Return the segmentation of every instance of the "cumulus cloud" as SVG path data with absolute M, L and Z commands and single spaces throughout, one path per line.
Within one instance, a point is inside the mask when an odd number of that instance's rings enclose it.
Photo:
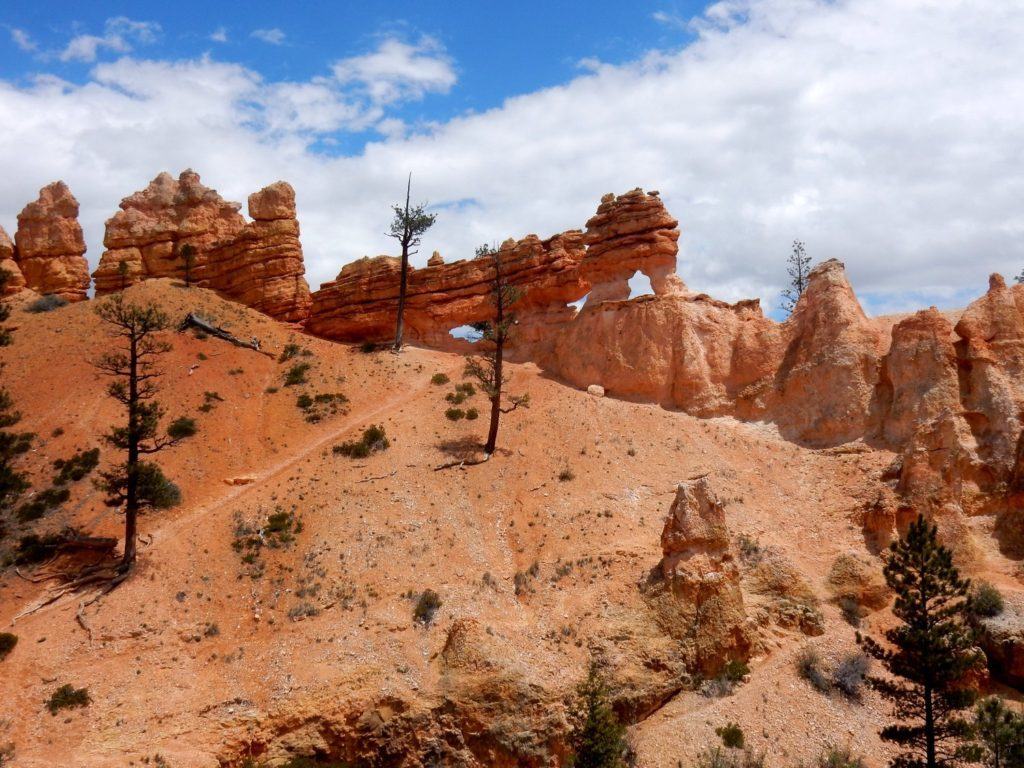
M 11 39 L 17 47 L 23 51 L 30 52 L 36 51 L 38 47 L 29 34 L 25 30 L 18 28 L 11 28 L 10 33 Z
M 448 93 L 457 80 L 453 64 L 438 41 L 428 36 L 423 36 L 414 45 L 395 38 L 387 38 L 371 53 L 340 60 L 333 65 L 334 75 L 341 84 L 355 83 L 363 89 L 375 104 L 389 104 L 401 100 L 420 99 L 428 93 Z
M 272 45 L 282 45 L 287 35 L 281 30 L 277 28 L 270 29 L 257 29 L 251 32 L 251 37 Z
M 60 61 L 74 61 L 91 62 L 95 61 L 100 51 L 104 49 L 116 53 L 126 53 L 132 51 L 135 44 L 146 44 L 154 42 L 161 29 L 159 23 L 136 21 L 120 15 L 106 21 L 103 35 L 82 34 L 73 37 L 59 54 Z
M 330 74 L 299 83 L 268 82 L 245 66 L 206 58 L 181 62 L 122 60 L 96 66 L 88 82 L 74 85 L 47 75 L 27 84 L 0 80 L 0 166 L 9 182 L 0 188 L 0 222 L 10 230 L 16 214 L 44 183 L 63 177 L 79 197 L 93 265 L 102 251 L 102 225 L 122 197 L 141 187 L 160 170 L 198 169 L 206 182 L 234 200 L 282 177 L 295 185 L 311 284 L 332 278 L 345 261 L 394 248 L 382 232 L 412 170 L 414 199 L 430 201 L 441 214 L 418 259 L 436 248 L 449 259 L 471 256 L 474 245 L 533 232 L 546 235 L 585 223 L 603 192 L 656 188 L 681 223 L 679 271 L 691 287 L 729 300 L 758 295 L 775 307 L 791 240 L 802 239 L 813 259 L 841 258 L 869 309 L 892 311 L 933 302 L 952 306 L 983 291 L 988 271 L 1016 274 L 1024 264 L 1024 105 L 1018 97 L 1024 87 L 1024 13 L 999 0 L 970 5 L 919 0 L 732 0 L 717 4 L 690 26 L 697 38 L 679 50 L 652 51 L 635 62 L 597 65 L 562 85 L 509 99 L 497 108 L 410 131 L 390 110 L 399 102 L 452 88 L 455 66 L 439 50 L 405 42 L 339 61 Z M 353 155 L 325 155 L 322 148 L 372 124 L 380 137 Z M 419 57 L 443 60 L 440 64 L 407 66 Z

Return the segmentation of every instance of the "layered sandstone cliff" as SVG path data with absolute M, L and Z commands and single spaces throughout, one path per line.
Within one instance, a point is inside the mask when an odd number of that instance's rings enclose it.
M 249 212 L 254 221 L 248 224 L 239 212 L 240 204 L 223 200 L 217 192 L 204 186 L 196 173 L 188 169 L 176 179 L 162 172 L 145 189 L 122 200 L 120 211 L 107 221 L 104 243 L 106 249 L 94 274 L 98 297 L 151 277 L 184 277 L 186 249 L 192 248 L 191 278 L 195 284 L 213 289 L 280 320 L 297 321 L 305 320 L 310 301 L 304 271 L 293 188 L 285 182 L 278 182 L 250 196 Z
M 86 300 L 89 286 L 88 264 L 84 257 L 86 247 L 81 226 L 78 221 L 79 204 L 64 182 L 57 181 L 41 189 L 37 200 L 25 206 L 18 216 L 14 255 L 27 287 L 41 294 L 56 294 L 69 301 Z

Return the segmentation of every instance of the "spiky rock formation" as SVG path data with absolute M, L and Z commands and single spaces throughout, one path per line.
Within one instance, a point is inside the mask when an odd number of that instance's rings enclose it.
M 665 630 L 683 643 L 694 667 L 704 673 L 716 673 L 729 658 L 744 658 L 750 648 L 739 570 L 731 551 L 723 504 L 714 493 L 706 476 L 679 484 L 662 532 L 661 541 L 663 556 L 660 565 L 665 590 L 655 589 L 650 596 Z
M 114 292 L 141 280 L 156 277 L 181 277 L 184 273 L 183 248 L 194 247 L 193 283 L 220 291 L 227 296 L 281 320 L 302 321 L 309 308 L 309 291 L 305 279 L 293 188 L 281 181 L 249 196 L 249 211 L 254 221 L 247 224 L 239 212 L 240 204 L 223 200 L 216 191 L 203 186 L 197 173 L 187 169 L 176 179 L 162 172 L 143 190 L 121 200 L 121 210 L 107 221 L 104 242 L 106 249 L 94 274 L 97 296 Z
M 15 237 L 16 250 L 14 256 L 28 288 L 42 294 L 56 294 L 70 301 L 86 300 L 89 283 L 88 265 L 84 255 L 86 247 L 81 226 L 78 221 L 79 204 L 64 182 L 56 181 L 42 188 L 37 200 L 27 205 L 18 216 L 18 226 Z

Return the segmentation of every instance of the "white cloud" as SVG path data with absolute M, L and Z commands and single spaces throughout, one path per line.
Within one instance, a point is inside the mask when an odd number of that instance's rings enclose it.
M 141 22 L 121 16 L 107 19 L 102 36 L 87 34 L 76 35 L 58 55 L 61 61 L 75 61 L 90 62 L 95 61 L 100 51 L 104 49 L 116 53 L 126 53 L 132 51 L 135 44 L 148 44 L 154 42 L 161 28 L 157 22 Z
M 285 33 L 281 30 L 277 28 L 269 29 L 256 29 L 251 34 L 252 37 L 272 45 L 282 45 L 286 37 Z
M 652 14 L 651 18 L 660 24 L 672 28 L 684 30 L 689 29 L 689 19 L 681 16 L 675 13 L 664 11 L 657 11 Z
M 373 103 L 388 104 L 402 100 L 423 98 L 427 93 L 448 93 L 457 80 L 452 61 L 438 41 L 428 36 L 422 36 L 416 44 L 409 44 L 396 38 L 385 38 L 376 50 L 370 53 L 341 60 L 333 64 L 333 72 L 338 81 L 343 84 L 354 83 L 363 88 Z
M 10 37 L 17 47 L 23 51 L 30 52 L 37 50 L 37 45 L 26 31 L 18 28 L 10 28 Z
M 990 270 L 1015 275 L 1024 264 L 1024 101 L 1024 13 L 999 0 L 969 4 L 913 0 L 740 0 L 718 4 L 693 27 L 698 39 L 681 50 L 656 52 L 624 65 L 603 64 L 563 85 L 510 99 L 498 108 L 410 131 L 389 111 L 397 101 L 452 87 L 444 51 L 381 44 L 377 52 L 340 61 L 341 75 L 296 83 L 268 82 L 244 66 L 208 59 L 180 62 L 122 60 L 97 66 L 86 84 L 70 84 L 48 75 L 26 85 L 0 79 L 0 170 L 10 183 L 0 186 L 0 221 L 9 231 L 19 210 L 48 181 L 64 177 L 80 201 L 93 265 L 102 251 L 103 223 L 123 196 L 143 187 L 158 171 L 193 167 L 227 198 L 244 201 L 247 194 L 281 177 L 296 186 L 308 271 L 313 285 L 334 276 L 344 261 L 393 249 L 385 235 L 390 204 L 398 200 L 412 170 L 414 198 L 438 205 L 439 221 L 425 239 L 419 263 L 436 247 L 448 260 L 470 256 L 475 244 L 535 232 L 545 235 L 584 224 L 603 192 L 655 187 L 682 224 L 680 271 L 692 288 L 728 299 L 760 295 L 774 308 L 791 240 L 800 238 L 814 260 L 837 257 L 846 261 L 856 288 L 874 306 L 894 311 L 929 301 L 956 303 L 983 290 Z M 353 156 L 327 157 L 314 150 L 370 124 L 382 137 Z M 442 60 L 440 66 L 405 66 L 419 57 Z
M 225 27 L 221 26 L 212 33 L 210 34 L 209 39 L 214 42 L 222 43 L 226 43 L 228 39 L 227 31 Z

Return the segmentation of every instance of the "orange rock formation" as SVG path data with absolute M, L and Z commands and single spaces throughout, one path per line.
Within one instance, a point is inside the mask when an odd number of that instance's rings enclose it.
M 307 315 L 310 301 L 304 271 L 293 188 L 285 182 L 275 183 L 249 197 L 249 212 L 254 221 L 247 224 L 239 212 L 240 204 L 223 200 L 217 192 L 204 186 L 195 172 L 187 169 L 177 180 L 162 172 L 145 189 L 122 200 L 120 211 L 107 221 L 104 243 L 106 247 L 94 276 L 99 297 L 146 278 L 184 276 L 183 247 L 195 247 L 192 275 L 195 284 L 211 288 L 277 319 L 300 322 Z
M 79 204 L 63 181 L 50 184 L 40 190 L 39 198 L 26 206 L 18 216 L 18 226 L 15 237 L 16 249 L 13 255 L 28 287 L 42 294 L 56 294 L 70 301 L 78 301 L 86 299 L 89 282 L 88 265 L 84 255 L 86 248 L 81 227 L 78 222 Z

